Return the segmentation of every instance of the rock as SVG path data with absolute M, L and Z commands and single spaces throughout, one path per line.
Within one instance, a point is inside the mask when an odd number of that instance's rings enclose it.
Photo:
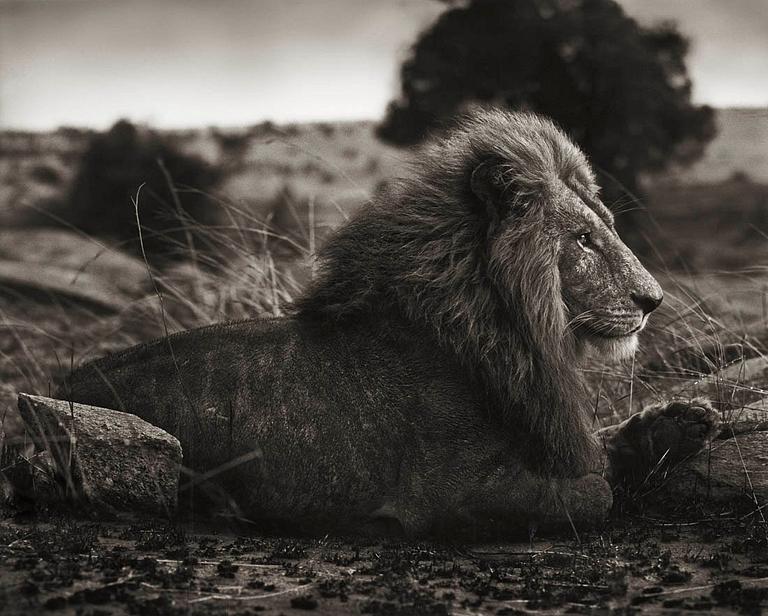
M 108 282 L 115 289 L 134 297 L 141 296 L 152 288 L 147 275 L 146 266 L 142 260 L 87 235 L 61 229 L 40 228 L 0 229 L 0 260 L 39 265 L 52 265 L 95 277 Z
M 67 297 L 114 312 L 120 311 L 134 299 L 142 297 L 150 291 L 151 287 L 145 264 L 139 259 L 80 234 L 58 229 L 0 229 L 0 287 L 9 286 Z
M 708 375 L 696 380 L 691 380 L 671 394 L 676 397 L 693 397 L 698 396 L 710 398 L 721 410 L 735 409 L 744 406 L 754 406 L 753 402 L 768 395 L 768 357 L 756 357 L 746 360 L 740 360 L 715 373 Z M 765 410 L 765 405 L 757 405 L 758 409 Z
M 47 450 L 52 458 L 58 481 L 67 497 L 86 501 L 98 507 L 117 512 L 129 511 L 168 515 L 175 510 L 182 453 L 179 441 L 168 433 L 136 416 L 127 413 L 26 394 L 19 394 L 19 409 L 27 430 L 39 451 Z
M 722 419 L 728 429 L 724 436 L 731 436 L 731 429 L 736 434 L 749 433 L 768 429 L 768 357 L 756 357 L 746 360 L 740 360 L 715 373 L 688 382 L 668 394 L 667 398 L 688 400 L 694 397 L 703 397 L 709 399 L 717 409 L 721 411 Z
M 736 436 L 729 436 L 730 427 L 726 428 L 721 437 L 713 442 L 710 450 L 706 450 L 672 470 L 664 482 L 662 492 L 672 497 L 679 503 L 699 503 L 705 505 L 726 505 L 736 507 L 740 504 L 745 508 L 757 508 L 768 503 L 768 431 L 745 432 L 737 425 Z
M 0 286 L 17 287 L 31 290 L 44 294 L 64 296 L 110 312 L 118 312 L 131 302 L 130 297 L 115 290 L 108 282 L 90 274 L 80 274 L 74 270 L 48 265 L 32 264 L 0 260 Z

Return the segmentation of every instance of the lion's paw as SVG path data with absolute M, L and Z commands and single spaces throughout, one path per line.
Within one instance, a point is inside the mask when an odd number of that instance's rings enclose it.
M 639 438 L 646 458 L 652 465 L 662 460 L 671 464 L 675 464 L 701 451 L 718 433 L 720 426 L 719 413 L 714 409 L 709 401 L 704 399 L 694 399 L 687 402 L 677 401 L 649 407 L 639 414 L 639 421 L 635 428 L 640 432 Z

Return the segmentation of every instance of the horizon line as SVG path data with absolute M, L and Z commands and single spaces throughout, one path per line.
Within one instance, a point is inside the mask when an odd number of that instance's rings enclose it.
M 134 119 L 124 116 L 116 118 L 109 126 L 104 128 L 93 126 L 73 124 L 61 124 L 45 127 L 4 126 L 0 121 L 0 133 L 51 133 L 63 130 L 70 130 L 102 132 L 107 130 L 119 121 L 127 121 L 135 125 L 161 131 L 173 132 L 196 131 L 217 129 L 228 130 L 243 130 L 263 124 L 270 123 L 276 126 L 306 126 L 320 124 L 350 124 L 377 123 L 383 120 L 379 117 L 316 118 L 293 120 L 276 120 L 269 118 L 256 119 L 252 122 L 244 124 L 217 124 L 213 123 L 192 125 L 165 125 L 155 124 L 148 120 Z M 728 105 L 722 106 L 706 105 L 717 111 L 729 110 L 758 111 L 763 110 L 768 112 L 768 102 L 763 105 Z

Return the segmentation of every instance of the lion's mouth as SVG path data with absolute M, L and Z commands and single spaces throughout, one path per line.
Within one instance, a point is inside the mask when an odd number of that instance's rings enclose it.
M 634 336 L 644 329 L 648 320 L 648 315 L 644 315 L 638 319 L 635 317 L 628 319 L 604 319 L 594 320 L 584 324 L 584 328 L 588 334 L 599 338 L 618 339 Z

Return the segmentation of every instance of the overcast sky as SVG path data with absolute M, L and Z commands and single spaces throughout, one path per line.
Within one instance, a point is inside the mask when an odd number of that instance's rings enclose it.
M 106 127 L 122 116 L 164 127 L 250 124 L 266 119 L 292 121 L 379 118 L 396 89 L 398 65 L 418 32 L 431 22 L 444 6 L 434 0 L 0 0 L 0 124 L 6 128 L 48 129 L 60 125 Z M 689 64 L 695 85 L 694 100 L 718 106 L 768 106 L 768 0 L 619 0 L 630 14 L 645 23 L 674 18 L 694 42 Z

